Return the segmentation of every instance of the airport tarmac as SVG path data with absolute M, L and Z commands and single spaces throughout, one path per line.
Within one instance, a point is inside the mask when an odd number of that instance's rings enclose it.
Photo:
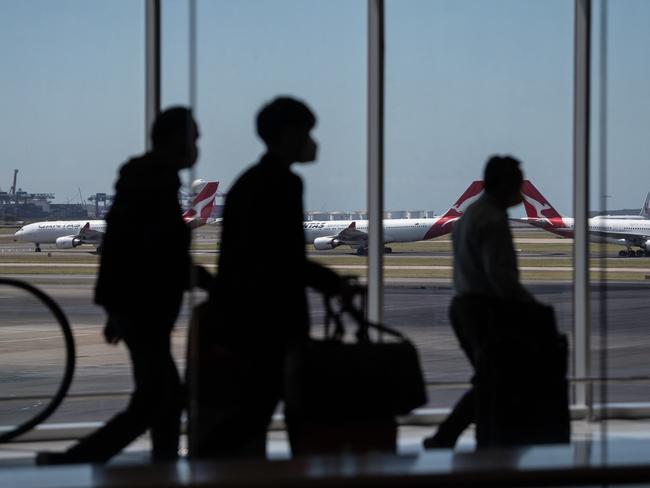
M 131 372 L 124 347 L 104 345 L 101 333 L 104 317 L 103 311 L 92 303 L 92 280 L 62 275 L 56 279 L 43 280 L 39 286 L 52 296 L 63 308 L 72 324 L 77 344 L 77 368 L 70 396 L 52 418 L 50 422 L 79 422 L 105 419 L 125 404 L 131 385 Z M 29 302 L 25 296 L 0 288 L 0 399 L 0 425 L 6 425 L 20 420 L 40 409 L 58 381 L 62 367 L 62 341 L 52 321 L 43 309 Z M 453 293 L 448 280 L 390 280 L 385 289 L 385 323 L 395 327 L 409 336 L 418 347 L 427 381 L 434 383 L 459 383 L 469 380 L 470 371 L 453 335 L 447 316 L 447 309 Z M 650 285 L 642 282 L 612 283 L 607 289 L 607 349 L 610 376 L 650 376 L 650 334 L 646 325 L 650 310 Z M 572 298 L 571 282 L 528 283 L 529 288 L 539 300 L 555 307 L 560 329 L 570 334 Z M 650 401 L 650 381 L 622 385 L 613 383 L 609 388 L 609 402 L 631 402 Z M 441 385 L 430 388 L 430 407 L 450 406 L 462 392 L 463 387 Z M 184 362 L 189 308 L 185 306 L 173 337 L 174 353 L 182 369 Z M 324 316 L 321 296 L 310 293 L 314 336 L 320 334 Z M 594 313 L 599 311 L 599 291 L 594 288 L 592 298 Z M 6 401 L 10 396 L 43 396 L 29 400 Z M 599 331 L 593 330 L 593 351 L 599 346 Z M 598 355 L 594 352 L 593 358 L 594 368 L 598 367 Z
M 1 242 L 0 254 L 0 272 L 11 269 L 10 277 L 24 279 L 41 287 L 60 303 L 72 323 L 77 343 L 77 369 L 70 396 L 50 421 L 54 423 L 103 420 L 125 405 L 131 386 L 131 372 L 125 348 L 104 345 L 101 333 L 104 318 L 103 311 L 91 303 L 97 259 L 87 256 L 93 247 L 62 250 L 43 245 L 43 253 L 37 255 L 30 244 Z M 55 387 L 62 370 L 62 340 L 46 312 L 23 297 L 14 297 L 0 286 L 0 426 L 19 421 L 39 410 Z M 427 381 L 438 385 L 430 387 L 430 407 L 449 407 L 464 390 L 458 384 L 469 380 L 470 371 L 453 335 L 447 317 L 447 310 L 452 294 L 448 278 L 388 277 L 385 282 L 385 322 L 405 332 L 418 346 Z M 639 281 L 631 282 L 618 281 L 609 285 L 607 299 L 609 376 L 650 376 L 650 336 L 645 326 L 650 310 L 650 283 L 643 282 L 643 275 L 650 274 L 650 258 L 619 258 L 612 247 L 607 253 L 608 270 L 631 272 L 640 277 Z M 515 244 L 523 271 L 537 270 L 567 272 L 563 259 L 570 264 L 570 241 L 548 236 L 541 231 L 517 231 L 515 235 Z M 427 242 L 394 246 L 395 252 L 387 256 L 387 271 L 401 275 L 403 270 L 419 269 L 424 275 L 439 270 L 448 273 L 451 254 L 449 238 Z M 528 286 L 541 301 L 555 305 L 559 328 L 570 333 L 572 298 L 572 282 L 559 280 L 530 282 Z M 352 249 L 342 247 L 332 251 L 309 251 L 307 255 L 324 262 L 330 261 L 344 272 L 364 271 L 365 266 Z M 612 384 L 609 388 L 609 402 L 650 402 L 650 381 L 627 384 Z M 210 266 L 218 253 L 213 230 L 198 232 L 194 255 Z M 173 338 L 174 352 L 182 369 L 184 362 L 189 309 L 185 306 Z M 321 297 L 310 294 L 314 335 L 319 334 L 324 318 Z M 598 331 L 593 331 L 594 367 L 599 366 L 596 350 L 599 345 Z M 36 259 L 49 268 L 47 274 L 34 274 Z M 592 299 L 594 314 L 600 313 L 599 298 L 595 291 Z M 30 400 L 7 400 L 14 396 L 30 396 Z M 146 258 L 146 251 L 135 244 L 134 249 Z M 49 253 L 53 256 L 51 262 L 44 260 Z M 528 262 L 526 258 L 539 258 Z

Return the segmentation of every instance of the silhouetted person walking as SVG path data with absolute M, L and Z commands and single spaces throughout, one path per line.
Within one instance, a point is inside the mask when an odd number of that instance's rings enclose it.
M 179 377 L 170 349 L 170 338 L 189 280 L 190 260 L 189 255 L 190 231 L 182 219 L 178 196 L 180 184 L 177 171 L 193 166 L 197 158 L 198 128 L 189 109 L 174 107 L 161 113 L 152 127 L 153 150 L 124 164 L 120 169 L 114 202 L 106 218 L 107 226 L 94 301 L 105 308 L 108 317 L 104 332 L 107 343 L 114 344 L 124 340 L 131 357 L 135 387 L 127 408 L 109 421 L 104 426 L 63 453 L 38 453 L 37 464 L 52 464 L 88 462 L 105 462 L 146 431 L 150 429 L 152 444 L 152 459 L 157 462 L 177 459 L 180 419 L 183 402 Z
M 454 257 L 453 285 L 456 294 L 450 308 L 450 318 L 453 328 L 462 348 L 473 367 L 477 367 L 475 353 L 479 344 L 478 328 L 485 323 L 488 311 L 480 307 L 461 306 L 462 299 L 497 300 L 532 302 L 533 298 L 520 283 L 516 257 L 506 209 L 523 202 L 520 190 L 523 179 L 518 160 L 508 156 L 493 156 L 488 160 L 484 172 L 484 193 L 454 225 L 452 240 Z M 458 402 L 451 413 L 439 427 L 435 435 L 424 440 L 425 448 L 453 447 L 461 434 L 475 419 L 476 392 L 473 386 Z
M 303 185 L 300 177 L 290 170 L 294 163 L 308 163 L 315 160 L 317 147 L 310 133 L 316 122 L 315 116 L 305 104 L 292 98 L 276 98 L 257 114 L 257 132 L 268 148 L 260 161 L 244 172 L 230 188 L 225 204 L 218 275 L 212 295 L 216 316 L 213 341 L 229 355 L 231 368 L 218 368 L 205 387 L 214 389 L 216 415 L 207 414 L 200 423 L 201 440 L 198 455 L 225 457 L 234 456 L 261 457 L 265 455 L 266 431 L 283 392 L 284 361 L 287 349 L 295 342 L 307 340 L 309 332 L 309 317 L 305 286 L 312 286 L 326 292 L 337 292 L 342 282 L 335 273 L 306 259 L 303 225 Z

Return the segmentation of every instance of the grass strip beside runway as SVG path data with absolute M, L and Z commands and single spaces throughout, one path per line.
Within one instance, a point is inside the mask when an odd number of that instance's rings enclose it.
M 21 244 L 22 248 L 16 249 L 10 244 L 0 248 L 0 275 L 18 275 L 39 276 L 71 275 L 87 276 L 90 280 L 96 275 L 100 257 L 89 253 L 95 248 L 87 246 L 71 250 L 59 250 L 45 246 L 42 253 L 34 253 L 29 246 Z M 527 281 L 546 280 L 570 281 L 572 277 L 572 241 L 554 237 L 543 232 L 518 229 L 514 232 L 522 278 Z M 447 237 L 439 240 L 391 245 L 395 253 L 384 255 L 385 273 L 386 278 L 442 279 L 450 280 L 452 271 L 451 241 Z M 605 260 L 594 258 L 590 260 L 594 280 L 598 279 L 600 273 L 594 270 L 604 264 L 608 281 L 645 281 L 650 274 L 650 258 L 621 258 L 617 256 L 620 246 L 608 245 L 606 249 L 607 256 Z M 332 268 L 338 273 L 346 275 L 367 276 L 367 257 L 358 256 L 347 246 L 324 252 L 314 252 L 313 246 L 307 246 L 309 258 Z M 216 271 L 217 254 L 198 253 L 193 255 L 194 262 L 206 266 L 212 273 Z M 192 248 L 216 251 L 216 242 L 203 242 L 199 239 Z M 150 258 L 146 248 L 138 247 L 136 242 L 133 249 L 144 262 Z M 593 244 L 592 251 L 602 251 L 602 245 Z M 271 260 L 275 257 L 270 254 L 264 257 Z M 4 235 L 12 235 L 6 227 Z M 265 250 L 261 247 L 260 252 L 264 256 Z

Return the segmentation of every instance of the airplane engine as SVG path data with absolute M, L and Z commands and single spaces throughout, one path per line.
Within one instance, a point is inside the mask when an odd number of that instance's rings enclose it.
M 317 250 L 329 250 L 334 248 L 340 245 L 340 242 L 336 239 L 329 237 L 319 237 L 314 240 L 314 248 Z
M 58 249 L 71 249 L 76 247 L 82 244 L 81 239 L 73 236 L 66 236 L 57 238 L 55 242 Z
M 641 244 L 640 247 L 645 250 L 650 251 L 650 240 L 648 240 L 644 242 L 646 243 Z

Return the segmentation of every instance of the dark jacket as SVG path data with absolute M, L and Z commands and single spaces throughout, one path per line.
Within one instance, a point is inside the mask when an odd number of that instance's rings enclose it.
M 121 167 L 116 185 L 115 200 L 106 218 L 107 228 L 103 242 L 100 268 L 95 291 L 95 302 L 103 306 L 110 313 L 131 315 L 145 313 L 152 307 L 178 309 L 184 290 L 188 288 L 190 267 L 189 249 L 190 241 L 190 231 L 183 221 L 178 198 L 180 183 L 176 169 L 156 159 L 150 152 L 141 157 L 132 159 Z
M 217 307 L 217 341 L 234 348 L 254 352 L 273 349 L 282 355 L 287 343 L 307 338 L 309 331 L 309 317 L 305 286 L 313 286 L 324 291 L 332 291 L 338 287 L 339 279 L 335 273 L 306 259 L 303 225 L 303 186 L 300 177 L 267 155 L 241 175 L 228 192 L 224 212 L 218 275 L 211 297 Z

